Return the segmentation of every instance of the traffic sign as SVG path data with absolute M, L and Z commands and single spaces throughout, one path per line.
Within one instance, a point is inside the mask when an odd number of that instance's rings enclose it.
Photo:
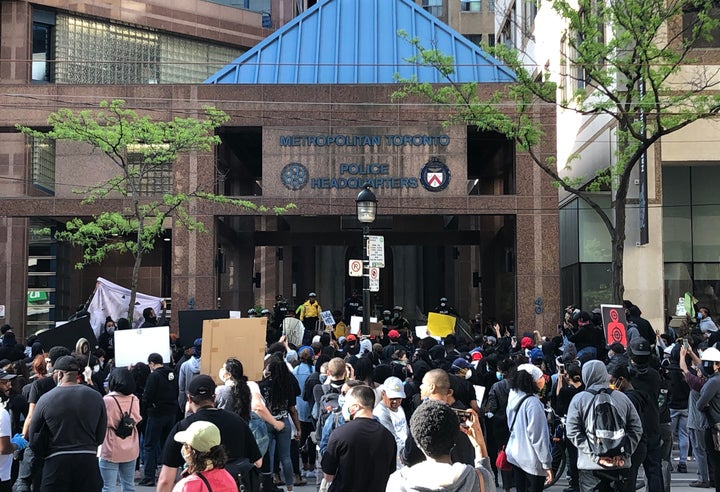
M 372 292 L 378 292 L 380 286 L 379 273 L 379 268 L 375 267 L 371 267 L 369 270 L 369 290 Z
M 372 267 L 385 268 L 384 242 L 384 236 L 377 236 L 369 235 L 368 237 L 367 251 L 368 249 L 369 266 Z
M 363 273 L 363 269 L 362 260 L 352 259 L 349 262 L 349 266 L 348 273 L 349 271 L 349 276 L 354 277 L 362 277 Z

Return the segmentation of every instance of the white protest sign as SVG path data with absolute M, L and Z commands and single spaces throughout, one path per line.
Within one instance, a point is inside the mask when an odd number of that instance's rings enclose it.
M 335 320 L 330 310 L 321 312 L 321 319 L 325 326 L 331 326 L 335 324 Z
M 486 389 L 484 386 L 480 385 L 473 385 L 475 391 L 476 399 L 477 402 L 479 406 L 482 405 L 483 400 L 485 391 Z
M 124 330 L 117 330 L 114 332 L 115 352 L 115 363 L 116 367 L 126 367 L 140 362 L 147 363 L 147 358 L 150 353 L 158 353 L 162 356 L 165 363 L 170 362 L 169 326 Z
M 351 316 L 350 328 L 350 332 L 357 335 L 361 331 L 361 327 L 363 319 L 362 316 Z M 371 317 L 369 322 L 373 323 L 377 322 L 377 317 Z

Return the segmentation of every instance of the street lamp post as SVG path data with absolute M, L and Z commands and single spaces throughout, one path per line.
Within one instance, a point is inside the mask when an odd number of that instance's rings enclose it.
M 361 331 L 363 335 L 369 335 L 370 313 L 369 261 L 368 249 L 368 245 L 370 226 L 374 221 L 376 217 L 377 207 L 377 200 L 375 195 L 370 189 L 370 185 L 365 185 L 364 189 L 359 193 L 356 199 L 356 208 L 358 221 L 363 224 L 363 321 Z

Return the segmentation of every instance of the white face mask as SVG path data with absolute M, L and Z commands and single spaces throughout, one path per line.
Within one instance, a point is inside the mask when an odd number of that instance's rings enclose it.
M 342 405 L 341 410 L 341 412 L 344 419 L 347 423 L 353 419 L 353 416 L 350 412 L 350 408 L 349 410 L 350 405 L 346 402 Z

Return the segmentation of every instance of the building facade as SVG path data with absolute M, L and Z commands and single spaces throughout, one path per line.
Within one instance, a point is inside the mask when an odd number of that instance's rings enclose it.
M 558 225 L 557 192 L 547 177 L 507 138 L 465 126 L 445 126 L 447 111 L 426 101 L 393 99 L 396 74 L 439 83 L 437 74 L 407 62 L 413 47 L 396 34 L 400 30 L 455 51 L 459 82 L 479 81 L 479 94 L 488 98 L 513 80 L 511 74 L 467 39 L 409 0 L 398 1 L 390 13 L 379 1 L 364 1 L 361 16 L 357 0 L 327 0 L 312 6 L 261 40 L 244 41 L 240 23 L 231 43 L 220 32 L 204 38 L 206 67 L 232 50 L 239 50 L 203 83 L 172 81 L 166 58 L 149 71 L 145 62 L 129 63 L 138 75 L 160 77 L 107 85 L 102 80 L 32 83 L 30 56 L 14 61 L 15 71 L 25 70 L 26 80 L 4 80 L 3 146 L 5 198 L 0 203 L 6 271 L 0 290 L 5 296 L 6 322 L 31 328 L 66 318 L 92 291 L 97 275 L 127 285 L 131 262 L 119 257 L 75 272 L 72 268 L 79 252 L 37 232 L 46 227 L 61 227 L 65 219 L 123 207 L 120 200 L 108 199 L 86 206 L 75 192 L 79 183 L 93 183 L 112 176 L 111 165 L 85 146 L 58 141 L 52 148 L 40 147 L 12 129 L 15 123 L 42 128 L 50 110 L 91 107 L 101 100 L 120 98 L 141 112 L 161 119 L 198 114 L 205 103 L 227 112 L 231 120 L 217 131 L 222 142 L 214 152 L 185 155 L 159 176 L 148 194 L 199 189 L 248 200 L 269 207 L 291 203 L 296 207 L 279 216 L 213 203 L 197 202 L 192 213 L 207 226 L 205 234 L 172 227 L 144 266 L 140 291 L 172 298 L 173 310 L 227 308 L 244 311 L 254 305 L 270 306 L 278 293 L 298 305 L 313 290 L 324 309 L 337 309 L 362 280 L 348 277 L 348 260 L 361 257 L 362 233 L 355 216 L 355 197 L 367 182 L 378 197 L 378 216 L 371 230 L 385 240 L 385 266 L 380 273 L 380 291 L 373 296 L 373 314 L 401 303 L 409 319 L 421 319 L 445 295 L 464 317 L 479 313 L 526 330 L 554 327 L 558 305 Z M 218 18 L 238 15 L 262 26 L 262 14 L 218 5 Z M 547 134 L 554 134 L 554 114 L 538 108 L 537 117 L 545 122 Z M 162 31 L 157 37 L 172 47 L 174 33 Z M 46 299 L 28 300 L 28 292 L 46 292 Z M 45 73 L 63 73 L 58 59 Z M 28 5 L 28 24 L 36 9 Z M 543 151 L 554 154 L 552 142 Z

